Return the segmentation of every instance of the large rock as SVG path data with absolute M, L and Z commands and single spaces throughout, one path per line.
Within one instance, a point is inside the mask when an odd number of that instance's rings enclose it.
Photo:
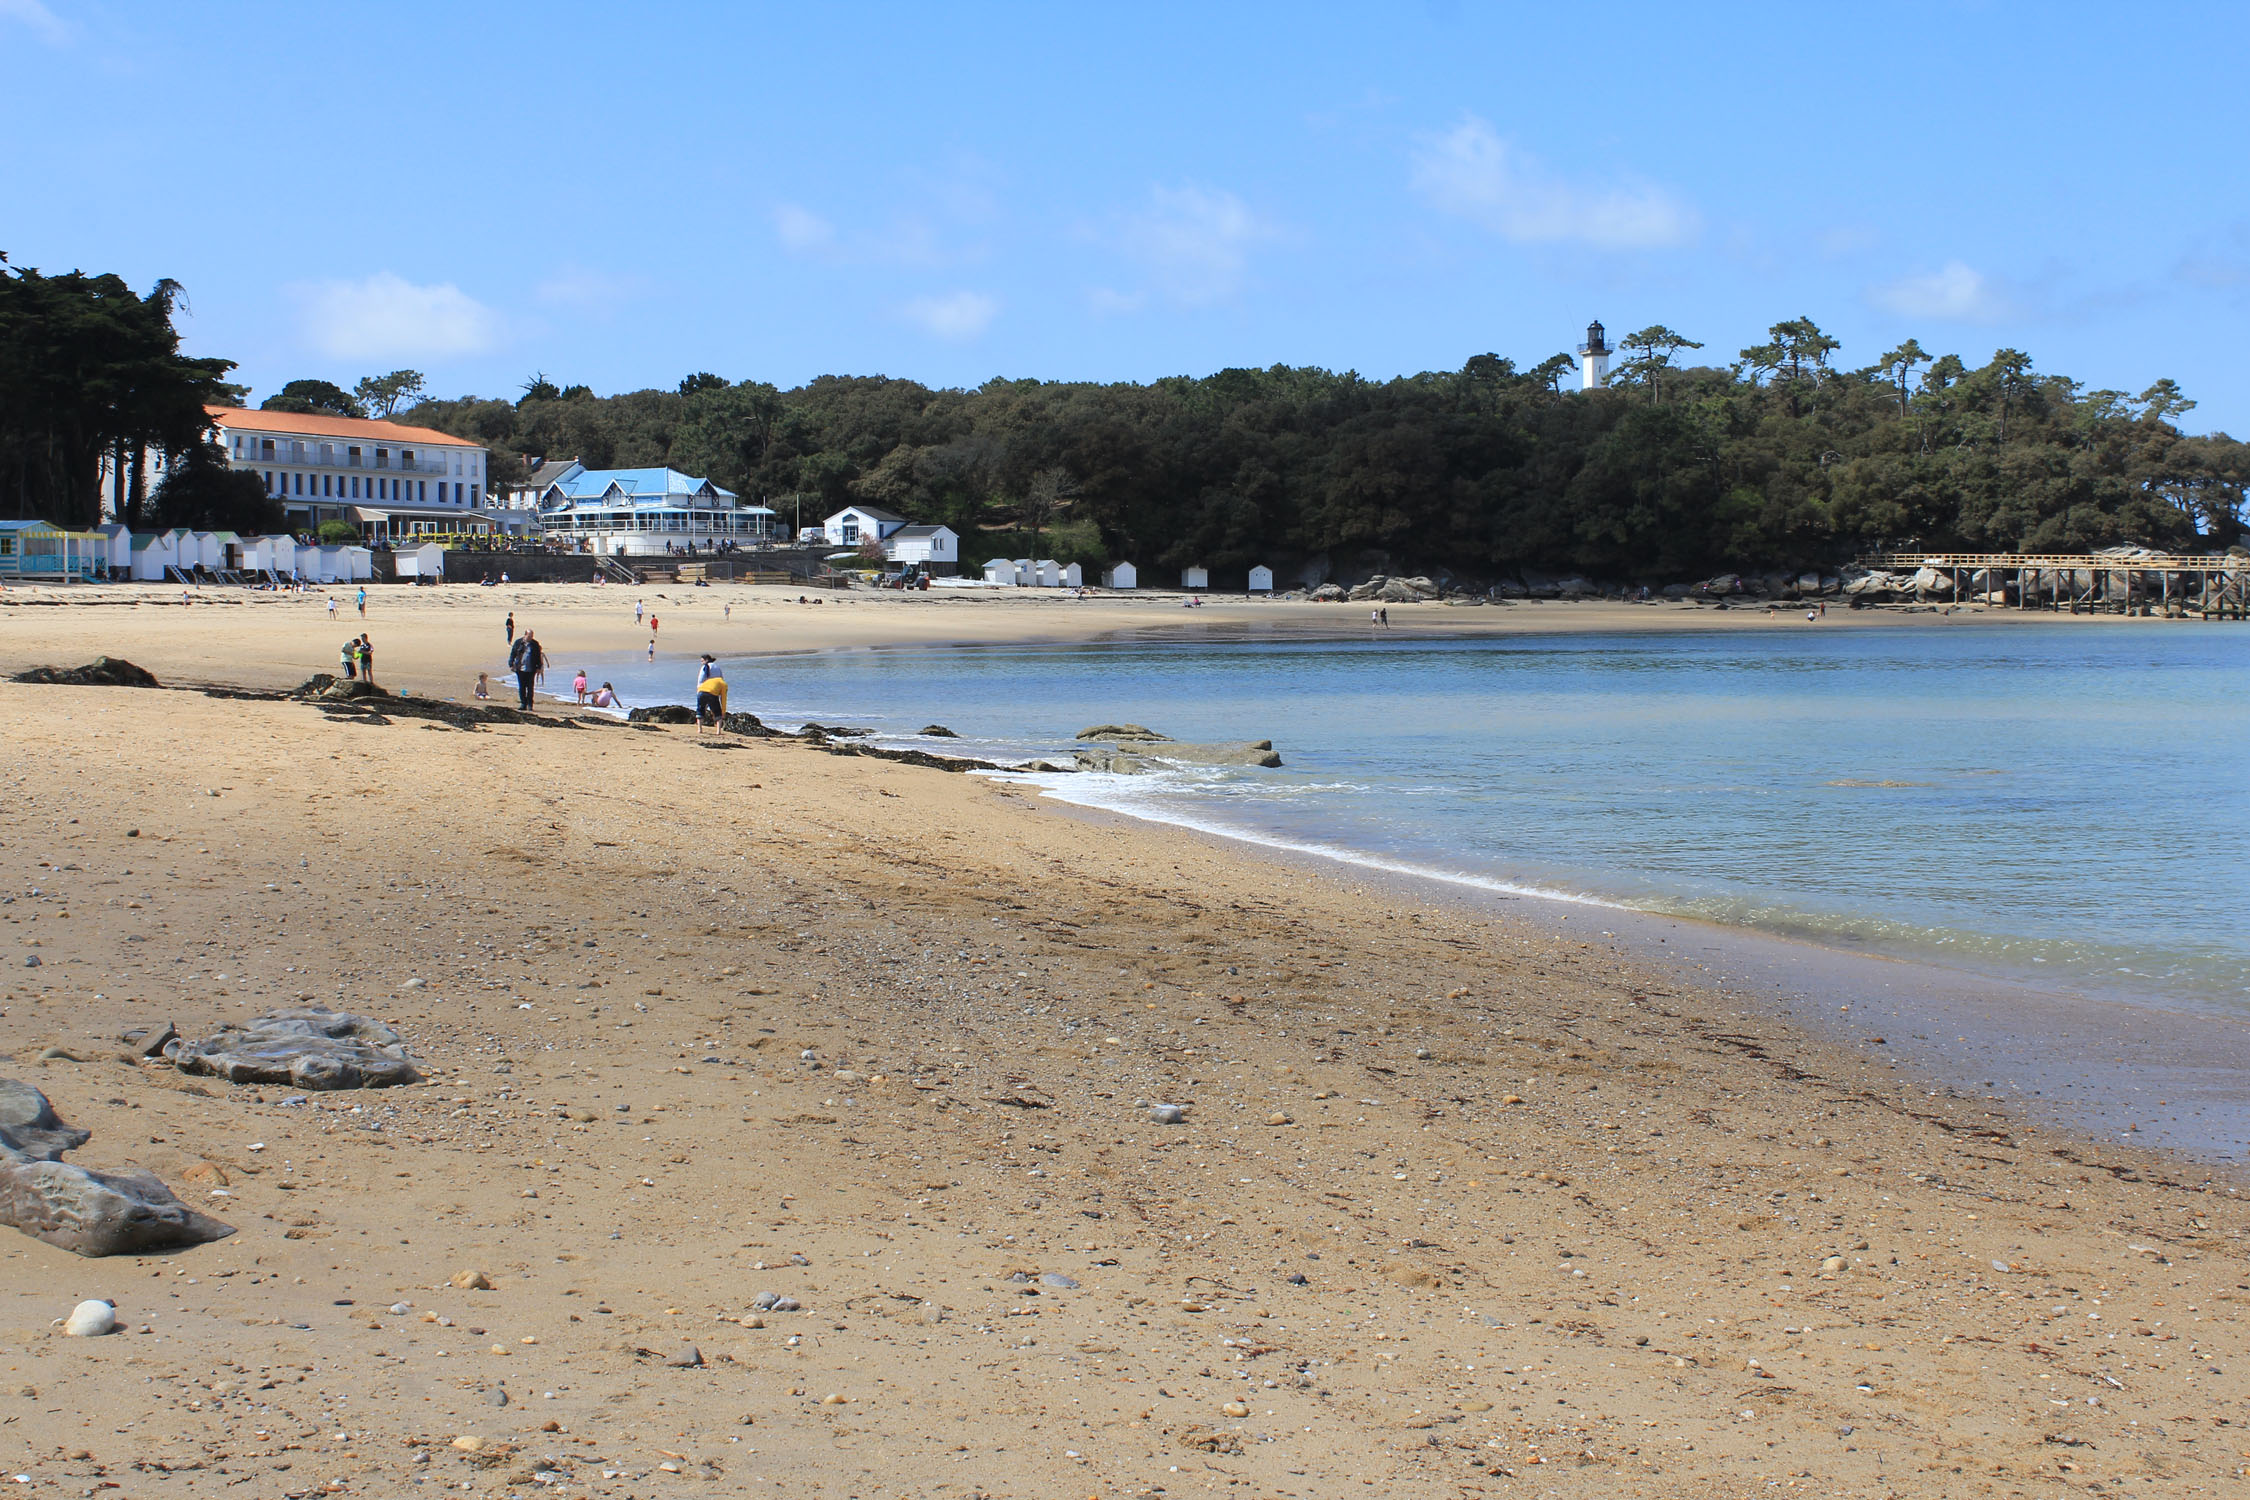
M 1223 766 L 1232 765 L 1277 768 L 1284 763 L 1269 741 L 1202 744 L 1166 741 L 1134 743 L 1131 750 L 1115 747 L 1088 747 L 1075 752 L 1080 769 L 1135 774 L 1177 765 Z
M 34 667 L 15 675 L 13 680 L 23 683 L 51 685 L 77 685 L 155 688 L 161 685 L 153 674 L 123 659 L 101 656 L 85 666 L 70 668 L 46 666 Z
M 92 1134 L 87 1130 L 68 1126 L 55 1115 L 44 1093 L 29 1085 L 15 1080 L 0 1080 L 0 1148 L 30 1160 L 58 1161 L 68 1151 L 85 1144 Z
M 318 1009 L 291 1009 L 268 1013 L 244 1024 L 228 1023 L 210 1037 L 166 1048 L 180 1072 L 210 1074 L 234 1083 L 273 1083 L 313 1091 L 392 1086 L 417 1082 L 421 1076 L 407 1056 L 403 1040 L 390 1027 L 366 1017 Z
M 136 1169 L 105 1171 L 62 1162 L 61 1154 L 86 1142 L 90 1132 L 63 1124 L 40 1091 L 17 1081 L 0 1080 L 0 1221 L 46 1242 L 88 1257 L 151 1253 L 208 1242 L 235 1233 L 232 1227 L 200 1213 L 181 1201 L 155 1175 Z
M 1324 583 L 1312 591 L 1310 598 L 1318 602 L 1345 602 L 1349 597 L 1349 591 L 1334 583 Z
M 678 725 L 697 723 L 695 711 L 684 705 L 654 705 L 629 709 L 627 716 L 627 722 Z

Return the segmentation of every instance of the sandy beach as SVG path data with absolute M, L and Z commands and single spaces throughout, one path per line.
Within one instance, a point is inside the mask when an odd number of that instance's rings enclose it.
M 6 1231 L 2 1464 L 34 1493 L 933 1496 L 1582 1496 L 2233 1494 L 2250 1475 L 2241 1186 L 2190 1160 L 2099 1143 L 1942 1092 L 1884 1049 L 1816 1035 L 1611 943 L 1145 827 L 1063 814 L 1023 787 L 765 741 L 553 715 L 541 726 L 336 717 L 305 701 L 6 682 L 0 1053 L 92 1139 L 73 1161 L 148 1167 L 236 1234 L 174 1255 L 88 1260 Z M 0 673 L 117 655 L 174 684 L 293 688 L 365 628 L 387 687 L 458 699 L 503 656 L 506 612 L 554 651 L 553 689 L 576 660 L 642 653 L 636 597 L 660 618 L 659 657 L 1174 632 L 1364 629 L 1367 606 L 850 594 L 801 605 L 787 589 L 371 588 L 367 604 L 212 590 L 10 590 L 0 601 Z M 348 1008 L 399 1027 L 429 1077 L 405 1089 L 296 1095 L 128 1060 L 121 1037 L 171 1022 L 187 1035 L 290 1003 Z M 1684 629 L 1744 625 L 1742 612 L 1598 604 L 1390 608 L 1402 631 Z M 1815 626 L 1784 611 L 1771 628 L 1975 628 L 1981 617 L 1832 612 Z M 67 1339 L 54 1322 L 91 1296 L 116 1302 L 119 1334 Z

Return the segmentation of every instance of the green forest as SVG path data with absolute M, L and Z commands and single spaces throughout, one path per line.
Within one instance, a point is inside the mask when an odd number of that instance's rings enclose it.
M 1236 369 L 1139 385 L 996 379 L 969 391 L 882 377 L 826 376 L 792 389 L 698 373 L 675 388 L 605 396 L 535 377 L 518 399 L 423 400 L 410 420 L 483 442 L 500 455 L 576 458 L 591 467 L 674 466 L 775 506 L 786 521 L 862 501 L 961 532 L 967 561 L 1034 550 L 1061 559 L 1234 569 L 1326 555 L 1341 573 L 1372 558 L 1397 568 L 1481 576 L 1532 567 L 1622 579 L 1836 563 L 1878 546 L 2070 551 L 2123 543 L 2192 550 L 2229 546 L 2243 537 L 2250 447 L 2223 435 L 2189 435 L 2178 422 L 2194 405 L 2167 380 L 2134 396 L 2035 371 L 2028 355 L 2003 349 L 1978 366 L 1907 343 L 1856 369 L 1810 319 L 1791 319 L 1724 366 L 1683 362 L 1699 345 L 1660 327 L 1625 338 L 1609 388 L 1580 394 L 1567 355 L 1525 369 L 1486 353 L 1453 370 L 1378 381 L 1311 368 Z
M 1479 578 L 1533 568 L 1639 581 L 1841 563 L 1872 548 L 2074 551 L 2125 543 L 2199 552 L 2243 541 L 2250 445 L 2180 425 L 2195 405 L 2168 379 L 2132 395 L 2037 370 L 2028 354 L 2004 348 L 1978 364 L 1908 341 L 1857 367 L 1812 319 L 1779 322 L 1730 360 L 1661 325 L 1625 337 L 1609 388 L 1581 394 L 1566 354 L 1524 368 L 1493 353 L 1469 357 L 1459 369 L 1381 380 L 1311 368 L 1233 369 L 1142 384 L 996 379 L 967 390 L 878 376 L 825 376 L 791 389 L 697 372 L 673 387 L 605 395 L 536 375 L 514 399 L 428 399 L 418 372 L 292 381 L 263 403 L 273 409 L 394 417 L 485 443 L 496 487 L 536 458 L 575 458 L 594 468 L 670 465 L 811 521 L 855 500 L 959 531 L 967 560 L 1023 554 L 1229 571 L 1324 558 L 1339 574 L 1378 568 Z M 137 515 L 224 518 L 265 504 L 203 450 L 203 402 L 240 403 L 230 361 L 182 355 L 171 317 L 181 289 L 167 281 L 140 295 L 113 276 L 45 275 L 0 261 L 0 513 L 86 526 L 101 514 L 96 469 L 104 453 L 131 465 L 144 447 L 196 458 Z

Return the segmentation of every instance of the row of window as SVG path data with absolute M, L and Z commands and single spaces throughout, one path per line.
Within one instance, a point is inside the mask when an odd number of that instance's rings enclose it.
M 431 504 L 431 482 L 348 475 L 290 473 L 268 470 L 262 474 L 269 494 L 389 502 Z M 441 480 L 436 482 L 436 504 L 470 505 L 470 486 L 463 482 L 449 482 Z
M 238 458 L 255 457 L 265 462 L 314 463 L 340 464 L 347 467 L 369 466 L 361 446 L 325 443 L 311 444 L 289 440 L 251 439 L 238 434 L 231 437 L 232 453 Z M 410 469 L 418 467 L 414 449 L 399 449 L 397 467 Z M 391 449 L 375 448 L 371 467 L 391 467 Z M 443 472 L 447 457 L 442 453 L 434 459 L 424 459 L 419 467 L 427 467 L 434 463 L 438 472 Z M 473 477 L 478 476 L 480 455 L 467 455 L 467 473 Z M 463 473 L 464 454 L 456 453 L 451 456 L 452 472 L 457 475 Z

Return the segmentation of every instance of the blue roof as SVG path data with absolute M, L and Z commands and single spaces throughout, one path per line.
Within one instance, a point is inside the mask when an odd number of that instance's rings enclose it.
M 576 504 L 594 503 L 608 497 L 627 502 L 682 501 L 697 497 L 731 504 L 737 497 L 735 493 L 713 484 L 706 478 L 685 475 L 668 467 L 612 470 L 581 470 L 552 484 L 541 498 L 543 505 L 557 498 Z

